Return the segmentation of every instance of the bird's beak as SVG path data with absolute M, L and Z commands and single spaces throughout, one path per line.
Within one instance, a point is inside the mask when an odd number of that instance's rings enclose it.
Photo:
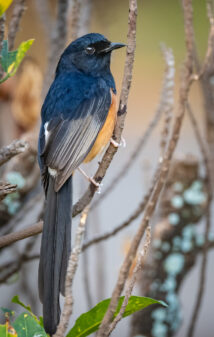
M 99 53 L 108 53 L 116 49 L 118 49 L 126 46 L 126 44 L 120 43 L 115 43 L 111 42 L 109 46 L 101 50 Z

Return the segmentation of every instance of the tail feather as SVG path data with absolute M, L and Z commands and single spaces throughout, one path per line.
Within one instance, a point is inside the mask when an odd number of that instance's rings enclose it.
M 39 293 L 40 299 L 43 304 L 43 311 L 44 325 L 46 332 L 51 335 L 55 333 L 60 317 L 60 308 L 59 299 L 60 291 L 64 296 L 65 284 L 65 280 L 68 260 L 71 249 L 71 216 L 72 194 L 72 177 L 70 177 L 58 192 L 55 192 L 54 187 L 54 182 L 53 178 L 49 177 L 44 223 L 41 248 L 39 270 Z

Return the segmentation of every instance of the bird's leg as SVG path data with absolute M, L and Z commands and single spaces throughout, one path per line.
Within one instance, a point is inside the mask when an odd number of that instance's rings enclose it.
M 98 189 L 97 192 L 99 195 L 101 192 L 101 188 L 103 184 L 101 184 L 97 182 L 91 177 L 88 176 L 82 168 L 78 167 L 79 172 L 91 183 Z
M 113 146 L 117 148 L 122 146 L 123 147 L 125 148 L 126 146 L 126 142 L 124 138 L 122 136 L 121 138 L 121 142 L 120 143 L 116 142 L 113 138 L 110 139 L 110 143 L 111 142 Z

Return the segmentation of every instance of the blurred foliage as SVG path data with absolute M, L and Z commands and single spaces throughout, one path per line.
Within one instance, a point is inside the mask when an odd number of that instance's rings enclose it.
M 2 16 L 7 9 L 11 4 L 13 0 L 0 0 L 0 16 Z
M 2 83 L 15 74 L 20 64 L 26 53 L 34 41 L 34 39 L 30 39 L 30 40 L 23 42 L 19 45 L 18 49 L 14 51 L 9 51 L 8 48 L 8 41 L 6 40 L 3 41 L 3 46 L 1 51 L 0 60 L 1 65 L 3 69 L 6 74 L 0 81 L 0 83 Z

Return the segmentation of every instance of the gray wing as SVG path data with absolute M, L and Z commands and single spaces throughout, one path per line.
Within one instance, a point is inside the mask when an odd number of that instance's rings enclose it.
M 47 167 L 58 171 L 55 180 L 55 191 L 58 191 L 73 172 L 84 160 L 84 159 L 90 151 L 107 117 L 111 102 L 111 96 L 110 92 L 104 92 L 103 95 L 96 96 L 91 99 L 84 100 L 76 110 L 72 117 L 68 118 L 64 118 L 62 114 L 58 117 L 53 118 L 48 124 L 46 132 L 46 137 L 44 149 L 42 150 L 41 157 L 47 172 Z

